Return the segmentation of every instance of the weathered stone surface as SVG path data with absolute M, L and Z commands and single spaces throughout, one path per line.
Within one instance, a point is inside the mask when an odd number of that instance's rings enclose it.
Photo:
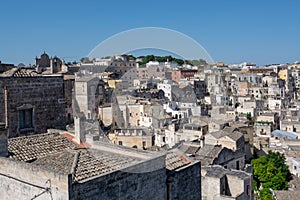
M 63 76 L 36 76 L 34 77 L 0 77 L 0 121 L 5 123 L 5 96 L 4 87 L 8 88 L 7 89 L 8 111 L 8 123 L 9 137 L 13 137 L 41 133 L 45 133 L 50 128 L 65 129 L 66 119 L 65 115 L 64 92 Z M 19 127 L 19 109 L 25 106 L 31 106 L 33 109 L 33 128 L 29 130 L 21 130 Z
M 7 156 L 8 154 L 8 148 L 7 133 L 7 129 L 5 128 L 5 124 L 1 123 L 0 124 L 0 156 Z

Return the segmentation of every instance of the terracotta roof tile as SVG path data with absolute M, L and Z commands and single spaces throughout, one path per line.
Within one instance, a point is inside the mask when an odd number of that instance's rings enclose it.
M 17 159 L 15 160 L 23 161 L 42 166 L 47 169 L 68 174 L 72 174 L 73 182 L 81 181 L 89 178 L 125 168 L 131 165 L 142 161 L 142 159 L 121 154 L 92 149 L 81 149 L 76 145 L 70 141 L 71 137 L 64 137 L 65 134 L 53 133 L 48 133 L 31 136 L 14 138 L 9 139 L 9 148 L 10 158 Z
M 166 155 L 166 168 L 169 170 L 175 170 L 182 167 L 187 165 L 191 163 L 191 161 L 182 154 L 179 153 L 174 151 L 169 151 Z
M 15 159 L 21 161 L 29 162 L 45 156 L 57 153 L 62 151 L 66 149 L 73 149 L 77 147 L 76 145 L 66 138 L 58 133 L 47 133 L 45 134 L 40 134 L 31 136 L 12 138 L 8 139 L 8 149 L 10 157 Z

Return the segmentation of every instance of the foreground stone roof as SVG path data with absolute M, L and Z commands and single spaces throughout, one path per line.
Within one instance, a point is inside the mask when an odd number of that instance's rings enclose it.
M 60 152 L 67 149 L 75 149 L 77 146 L 65 137 L 57 133 L 47 133 L 41 134 L 31 136 L 12 138 L 8 139 L 8 145 L 9 157 L 21 161 L 30 162 L 43 157 Z
M 110 172 L 128 167 L 143 160 L 142 158 L 128 156 L 128 155 L 112 152 L 104 151 L 93 149 L 80 148 L 79 146 L 75 144 L 62 134 L 58 133 L 45 133 L 47 134 L 42 134 L 24 137 L 13 138 L 9 139 L 8 145 L 9 153 L 9 157 L 16 160 L 30 163 L 41 166 L 51 171 L 68 174 L 72 174 L 73 182 L 77 182 L 81 181 Z
M 59 172 L 63 172 L 68 174 L 72 174 L 73 182 L 77 182 L 80 181 L 97 176 L 120 169 L 136 163 L 141 160 L 136 158 L 126 157 L 121 155 L 115 154 L 108 152 L 103 152 L 90 149 L 86 149 L 70 150 L 69 149 L 62 152 L 41 158 L 34 162 L 34 164 L 40 165 L 50 170 L 54 170 Z

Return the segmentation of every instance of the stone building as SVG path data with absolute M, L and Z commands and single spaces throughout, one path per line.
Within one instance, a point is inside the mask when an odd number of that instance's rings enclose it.
M 197 97 L 197 99 L 203 99 L 204 97 L 207 93 L 207 89 L 206 84 L 204 80 L 194 80 L 194 91 Z
M 231 199 L 242 200 L 248 199 L 253 200 L 254 196 L 252 182 L 252 174 L 241 171 L 235 170 L 227 170 L 220 166 L 215 165 L 213 166 L 202 167 L 201 172 L 202 184 L 202 200 L 212 200 L 216 199 L 223 200 Z
M 84 76 L 82 77 L 77 77 L 75 80 L 75 94 L 74 99 L 76 103 L 76 107 L 74 104 L 74 108 L 77 109 L 77 112 L 82 112 L 84 115 L 86 119 L 95 119 L 101 117 L 98 112 L 99 106 L 107 105 L 107 104 L 111 103 L 111 97 L 112 89 L 110 88 L 109 87 L 107 83 L 95 76 Z
M 194 75 L 198 73 L 198 70 L 194 69 L 184 69 L 180 70 L 181 72 L 181 78 L 186 79 L 193 79 L 194 77 Z
M 208 130 L 208 125 L 203 122 L 200 122 L 196 123 L 187 123 L 183 125 L 183 127 L 182 131 L 178 131 L 176 134 L 176 141 L 178 142 L 182 140 L 187 141 L 199 140 L 201 137 L 202 136 L 206 134 Z
M 133 70 L 132 72 L 134 76 L 135 79 L 136 77 L 136 70 L 135 70 L 137 66 L 136 62 L 133 60 L 128 60 L 127 56 L 125 55 L 117 55 L 112 58 L 111 58 L 109 62 L 103 63 L 106 67 L 105 71 L 108 72 L 113 72 L 118 79 L 122 78 L 126 73 L 132 70 Z M 95 64 L 97 64 L 96 62 Z
M 177 150 L 170 150 L 166 155 L 166 167 L 168 176 L 167 177 L 167 200 L 176 199 L 201 199 L 202 194 L 201 187 L 201 172 L 200 163 L 197 161 L 193 161 L 185 156 L 181 151 Z
M 243 151 L 242 150 L 234 151 L 225 147 L 223 147 L 220 145 L 205 145 L 205 146 L 201 148 L 196 152 L 194 153 L 195 159 L 201 161 L 201 165 L 203 166 L 216 165 L 220 165 L 227 169 L 233 169 L 240 170 L 245 168 L 245 155 Z
M 177 69 L 171 69 L 167 70 L 166 74 L 166 78 L 173 81 L 178 82 L 180 81 L 181 77 L 181 71 Z
M 222 130 L 214 132 L 205 135 L 205 144 L 214 145 L 220 145 L 229 149 L 236 150 L 241 149 L 244 147 L 245 143 L 244 135 L 241 132 L 237 131 L 234 130 L 233 132 L 225 131 L 226 130 Z
M 63 69 L 66 67 L 63 62 L 63 60 L 62 60 L 55 56 L 56 57 L 49 57 L 49 55 L 44 52 L 39 58 L 37 57 L 36 56 L 35 61 L 36 71 L 40 73 L 50 73 L 50 74 L 59 72 L 64 71 L 66 71 L 66 69 Z
M 113 133 L 109 134 L 109 137 L 112 142 L 112 143 L 129 147 L 132 147 L 142 149 L 146 149 L 151 147 L 155 145 L 155 136 L 153 131 L 145 128 L 141 128 L 137 127 L 139 128 L 128 128 L 116 129 Z
M 96 95 L 95 95 L 99 79 L 100 78 L 94 77 L 85 76 L 85 77 L 76 78 L 75 81 L 75 100 L 77 103 L 80 110 L 80 112 L 82 112 L 86 118 L 87 119 L 95 119 L 96 115 Z
M 6 154 L 1 152 L 0 163 L 0 199 L 30 199 L 34 198 L 47 199 L 158 199 L 201 199 L 201 170 L 199 162 L 192 161 L 180 154 L 180 152 L 170 152 L 166 155 L 157 152 L 143 151 L 116 145 L 96 141 L 86 142 L 78 144 L 73 134 L 53 130 L 43 134 L 8 139 L 8 147 L 6 147 Z M 1 143 L 0 148 L 5 147 L 2 144 L 7 136 L 6 130 L 1 125 L 0 130 Z
M 9 70 L 13 68 L 14 66 L 15 65 L 11 64 L 2 63 L 0 59 L 0 73 L 2 73 Z
M 5 122 L 9 130 L 9 137 L 12 137 L 43 133 L 49 128 L 65 129 L 66 122 L 65 111 L 64 89 L 63 78 L 61 75 L 43 76 L 27 69 L 13 68 L 1 74 L 0 75 L 0 121 Z
M 165 79 L 166 75 L 166 67 L 162 65 L 160 65 L 160 63 L 156 61 L 150 61 L 144 66 L 140 66 L 137 70 L 138 79 L 141 80 L 147 80 L 151 78 L 159 77 L 163 79 Z

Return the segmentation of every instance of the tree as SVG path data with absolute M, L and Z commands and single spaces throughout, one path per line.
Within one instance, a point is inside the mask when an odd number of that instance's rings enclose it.
M 267 156 L 263 156 L 256 159 L 252 160 L 252 164 L 254 172 L 253 171 L 254 177 L 254 184 L 255 188 L 254 188 L 257 192 L 262 185 L 262 188 L 264 188 L 259 191 L 259 195 L 260 199 L 271 199 L 268 197 L 272 194 L 271 193 L 269 189 L 271 188 L 274 190 L 287 190 L 288 188 L 288 182 L 291 178 L 291 174 L 289 170 L 287 165 L 285 163 L 285 157 L 284 155 L 279 153 L 280 152 L 275 152 L 269 151 Z
M 247 113 L 246 116 L 246 117 L 250 122 L 252 120 L 252 116 L 251 113 Z
M 272 194 L 270 190 L 266 188 L 262 189 L 259 193 L 259 199 L 264 200 L 270 200 L 274 199 L 272 196 Z
M 189 63 L 194 66 L 201 66 L 202 65 L 207 66 L 208 64 L 205 60 L 201 59 L 197 60 L 188 60 L 188 64 Z
M 145 56 L 140 56 L 137 58 L 141 58 L 144 60 L 138 64 L 143 65 L 149 62 L 150 61 L 166 62 L 167 61 L 171 62 L 173 61 L 177 63 L 179 65 L 180 65 L 184 64 L 184 60 L 177 58 L 173 58 L 173 57 L 169 55 L 170 56 L 160 56 L 149 55 Z

